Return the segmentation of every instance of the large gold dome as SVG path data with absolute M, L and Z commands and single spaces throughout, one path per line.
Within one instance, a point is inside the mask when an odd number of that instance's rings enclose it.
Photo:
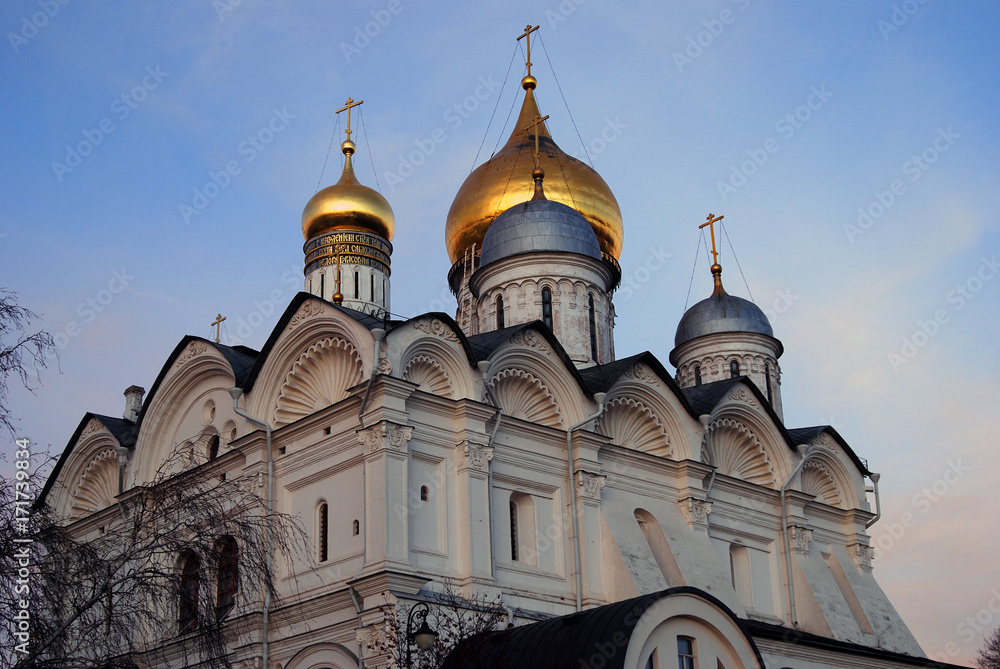
M 512 206 L 530 199 L 534 191 L 532 173 L 534 166 L 535 131 L 532 122 L 541 117 L 533 93 L 534 77 L 526 77 L 524 83 L 526 94 L 514 130 L 504 146 L 496 155 L 473 171 L 460 188 L 449 210 L 446 227 L 446 243 L 451 262 L 457 262 L 472 244 L 480 249 L 486 231 L 496 216 Z M 579 211 L 593 227 L 603 251 L 618 260 L 622 250 L 623 226 L 620 208 L 609 187 L 600 175 L 589 166 L 565 153 L 556 145 L 543 122 L 538 124 L 539 164 L 545 171 L 545 194 L 548 199 L 562 203 Z
M 302 231 L 306 241 L 327 232 L 346 230 L 370 232 L 391 242 L 394 231 L 394 215 L 387 201 L 380 193 L 359 183 L 353 171 L 352 158 L 355 147 L 354 142 L 346 141 L 342 147 L 345 158 L 344 170 L 338 182 L 317 192 L 307 203 L 302 216 Z

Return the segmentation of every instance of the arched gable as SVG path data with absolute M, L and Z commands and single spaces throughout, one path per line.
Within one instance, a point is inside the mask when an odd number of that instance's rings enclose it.
M 792 447 L 771 411 L 765 407 L 756 393 L 750 387 L 751 382 L 743 381 L 734 385 L 712 411 L 709 433 L 718 460 L 725 461 L 734 468 L 728 475 L 738 476 L 737 472 L 743 472 L 751 477 L 744 480 L 780 488 L 794 471 Z M 769 469 L 771 482 L 763 482 L 769 476 L 764 472 Z M 720 445 L 716 449 L 716 440 Z
M 117 450 L 119 443 L 107 428 L 96 417 L 91 417 L 83 427 L 78 438 L 66 448 L 71 452 L 59 471 L 51 488 L 51 496 L 48 500 L 58 517 L 72 520 L 91 514 L 115 503 L 115 498 L 118 494 L 119 476 L 119 464 Z
M 140 427 L 126 482 L 129 487 L 152 481 L 160 467 L 182 445 L 200 443 L 207 430 L 219 435 L 226 423 L 243 424 L 243 419 L 236 416 L 228 390 L 236 384 L 236 377 L 229 361 L 215 345 L 201 338 L 186 337 L 168 360 L 147 399 L 140 418 Z
M 298 652 L 284 665 L 286 669 L 353 669 L 360 666 L 358 658 L 349 650 L 340 644 L 330 643 L 321 643 L 308 646 Z
M 495 349 L 489 359 L 490 365 L 485 376 L 506 414 L 522 418 L 526 416 L 509 413 L 530 401 L 538 402 L 545 411 L 546 425 L 563 429 L 585 418 L 585 403 L 589 404 L 578 377 L 568 368 L 563 353 L 553 347 L 553 341 L 538 331 L 533 324 L 513 332 L 508 339 Z M 550 411 L 553 406 L 557 414 Z
M 457 328 L 453 328 L 436 314 L 426 314 L 408 321 L 392 330 L 387 337 L 387 359 L 393 376 L 418 384 L 423 391 L 453 399 L 480 399 L 475 393 L 476 386 L 474 372 L 463 338 Z
M 247 399 L 250 413 L 279 427 L 345 398 L 347 390 L 370 376 L 373 364 L 374 340 L 369 329 L 342 310 L 314 296 L 303 295 L 292 302 L 265 346 L 248 382 Z
M 864 480 L 853 464 L 851 460 L 834 438 L 824 431 L 810 441 L 809 459 L 803 469 L 799 485 L 802 491 L 816 496 L 816 501 L 843 509 L 867 508 L 866 494 L 864 490 Z

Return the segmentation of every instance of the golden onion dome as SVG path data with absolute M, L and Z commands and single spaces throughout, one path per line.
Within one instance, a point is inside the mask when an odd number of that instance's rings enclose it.
M 391 241 L 394 231 L 394 215 L 390 206 L 384 197 L 376 191 L 359 183 L 353 171 L 352 158 L 355 148 L 354 143 L 348 140 L 343 143 L 342 150 L 345 156 L 345 163 L 342 175 L 337 183 L 319 191 L 309 200 L 302 214 L 302 231 L 306 241 L 327 232 L 346 230 L 369 232 Z
M 535 140 L 535 120 L 541 117 L 533 92 L 536 83 L 534 77 L 528 76 L 521 81 L 526 93 L 514 130 L 501 150 L 469 175 L 457 193 L 448 214 L 445 234 L 448 253 L 453 263 L 459 260 L 467 249 L 475 243 L 477 251 L 482 245 L 484 235 L 496 216 L 514 205 L 531 199 L 534 191 L 533 179 Z M 593 228 L 603 252 L 618 260 L 622 251 L 623 225 L 620 208 L 608 185 L 594 169 L 564 152 L 556 145 L 542 120 L 538 125 L 539 165 L 545 172 L 545 195 L 550 200 L 562 203 L 579 211 Z

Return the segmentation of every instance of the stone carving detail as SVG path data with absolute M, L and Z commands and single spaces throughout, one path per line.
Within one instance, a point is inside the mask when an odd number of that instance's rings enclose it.
M 314 300 L 307 300 L 292 318 L 289 323 L 288 329 L 292 330 L 304 321 L 314 316 L 322 314 L 325 310 L 322 304 Z
M 405 452 L 407 448 L 406 443 L 411 439 L 413 428 L 408 426 L 402 426 L 386 421 L 382 421 L 371 427 L 357 431 L 359 442 L 365 445 L 366 453 L 372 454 L 387 450 L 399 452 Z
M 263 472 L 257 472 L 256 474 L 252 473 L 245 475 L 238 480 L 238 486 L 241 491 L 249 493 L 260 493 L 264 491 L 266 486 L 265 476 Z
M 707 426 L 707 438 L 711 439 L 712 451 L 718 461 L 711 463 L 717 466 L 719 474 L 731 476 L 756 484 L 774 488 L 775 484 L 775 477 L 772 466 L 760 442 L 747 427 L 736 421 L 728 419 L 720 419 Z
M 530 422 L 558 428 L 562 426 L 561 415 L 555 400 L 539 379 L 522 370 L 508 368 L 503 370 L 493 377 L 490 385 L 505 414 Z
M 813 460 L 805 463 L 801 476 L 801 487 L 803 492 L 813 495 L 822 503 L 841 508 L 841 494 L 829 469 L 820 463 Z
M 463 452 L 466 457 L 465 465 L 467 469 L 483 472 L 488 471 L 488 464 L 493 458 L 494 452 L 494 448 L 481 444 L 466 441 L 461 444 Z
M 808 553 L 809 549 L 809 545 L 813 537 L 813 531 L 807 528 L 793 525 L 789 527 L 789 534 L 793 550 L 804 555 Z
M 282 386 L 275 412 L 275 426 L 285 425 L 347 398 L 347 390 L 362 380 L 362 364 L 360 356 L 354 347 L 347 341 L 338 337 L 332 337 L 317 342 L 304 351 L 288 373 Z
M 204 353 L 208 349 L 208 344 L 202 341 L 192 341 L 182 354 L 178 358 L 175 367 L 179 368 L 187 362 L 195 357 Z
M 551 350 L 543 336 L 533 329 L 526 329 L 515 333 L 510 337 L 510 341 L 514 344 L 528 347 L 539 351 L 546 354 L 551 353 Z
M 438 396 L 452 397 L 452 389 L 451 382 L 444 367 L 436 360 L 430 356 L 420 355 L 411 359 L 407 364 L 403 372 L 403 379 L 419 385 L 419 389 Z
M 100 451 L 93 459 L 83 474 L 74 492 L 72 499 L 71 511 L 74 517 L 78 517 L 91 514 L 113 504 L 118 492 L 119 466 L 117 452 L 112 448 L 107 448 Z
M 588 499 L 600 500 L 601 496 L 601 490 L 606 486 L 606 476 L 582 470 L 577 470 L 577 482 L 580 494 L 583 498 Z
M 872 564 L 874 557 L 874 548 L 868 545 L 862 544 L 854 544 L 848 547 L 851 554 L 855 559 L 858 565 L 863 571 L 872 572 Z
M 97 418 L 91 418 L 82 431 L 79 438 L 81 440 L 99 431 L 105 427 Z
M 424 318 L 413 322 L 413 326 L 417 329 L 423 332 L 441 337 L 448 341 L 457 342 L 458 338 L 457 334 L 449 327 L 444 323 L 438 319 L 428 319 Z
M 830 435 L 824 432 L 810 442 L 814 445 L 822 447 L 834 452 L 838 452 L 839 448 L 835 440 Z
M 369 651 L 380 653 L 386 642 L 386 631 L 380 627 L 370 626 L 356 629 L 356 639 L 360 646 L 366 650 L 365 655 L 370 655 Z
M 244 660 L 240 665 L 240 669 L 260 669 L 261 665 L 261 658 L 255 657 L 250 659 Z
M 388 359 L 382 356 L 379 361 L 377 366 L 377 370 L 378 374 L 385 375 L 389 374 L 392 370 L 392 365 Z
M 642 363 L 638 363 L 628 370 L 623 374 L 627 377 L 653 385 L 657 385 L 659 382 L 659 376 L 649 367 Z
M 692 497 L 689 497 L 678 501 L 678 503 L 688 525 L 693 529 L 696 527 L 707 529 L 708 521 L 708 516 L 712 510 L 712 503 Z
M 617 397 L 606 404 L 607 409 L 597 423 L 596 431 L 611 438 L 614 444 L 664 457 L 671 457 L 672 451 L 665 429 L 656 416 L 646 405 L 630 398 Z
M 730 400 L 745 403 L 757 409 L 761 408 L 753 394 L 749 389 L 742 385 L 741 385 L 732 391 L 729 397 Z

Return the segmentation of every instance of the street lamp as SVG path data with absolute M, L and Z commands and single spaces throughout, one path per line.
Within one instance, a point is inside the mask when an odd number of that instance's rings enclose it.
M 434 644 L 439 634 L 428 626 L 426 618 L 429 612 L 429 607 L 424 601 L 412 607 L 408 615 L 406 631 L 406 665 L 407 669 L 411 668 L 411 644 L 416 644 L 418 650 L 423 651 L 429 650 Z M 418 616 L 420 617 L 419 629 L 413 630 L 413 624 Z

